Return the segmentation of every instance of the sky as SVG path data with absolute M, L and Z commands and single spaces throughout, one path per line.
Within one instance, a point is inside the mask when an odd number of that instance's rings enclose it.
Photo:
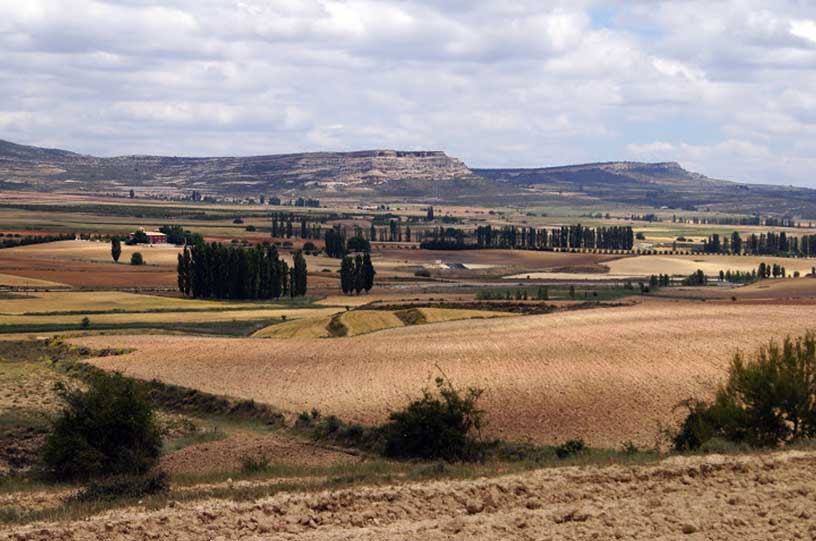
M 243 155 L 378 148 L 443 150 L 472 167 L 528 167 L 617 160 L 672 161 L 714 178 L 816 187 L 816 0 L 573 0 L 567 1 L 513 0 L 283 0 L 0 0 L 0 139 L 103 156 L 127 154 L 205 155 Z

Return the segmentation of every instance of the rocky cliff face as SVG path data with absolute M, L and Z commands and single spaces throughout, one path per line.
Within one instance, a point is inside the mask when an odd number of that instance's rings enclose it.
M 0 180 L 5 188 L 24 187 L 49 191 L 91 191 L 114 192 L 131 189 L 170 194 L 194 189 L 204 192 L 233 195 L 268 193 L 284 190 L 306 189 L 339 191 L 350 190 L 372 190 L 381 185 L 397 181 L 430 182 L 474 178 L 473 173 L 462 162 L 439 151 L 411 151 L 379 150 L 339 153 L 328 152 L 242 157 L 193 158 L 152 156 L 125 156 L 106 158 L 80 155 L 64 151 L 31 147 L 0 141 Z

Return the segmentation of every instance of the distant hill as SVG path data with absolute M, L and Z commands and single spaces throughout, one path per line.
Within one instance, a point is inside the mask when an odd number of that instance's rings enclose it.
M 0 181 L 5 189 L 32 189 L 46 191 L 74 191 L 119 192 L 134 189 L 141 192 L 176 194 L 193 190 L 221 195 L 242 195 L 275 194 L 281 192 L 329 192 L 370 193 L 394 189 L 394 183 L 412 192 L 415 183 L 438 183 L 480 181 L 462 162 L 439 151 L 410 151 L 378 150 L 338 153 L 325 152 L 242 157 L 211 157 L 197 158 L 136 155 L 105 158 L 86 156 L 64 151 L 25 146 L 0 140 Z
M 258 195 L 380 197 L 456 203 L 529 205 L 534 204 L 568 204 L 574 206 L 607 204 L 795 216 L 816 220 L 816 191 L 804 188 L 748 184 L 713 179 L 686 170 L 676 163 L 611 162 L 524 169 L 470 169 L 463 162 L 440 151 L 371 150 L 354 152 L 326 152 L 237 157 L 177 157 L 137 155 L 102 158 L 60 150 L 26 146 L 0 140 L 0 189 L 59 192 L 125 193 L 132 188 L 140 193 L 178 195 L 197 190 L 205 194 L 242 197 Z
M 636 162 L 606 162 L 554 167 L 519 169 L 473 169 L 474 173 L 499 185 L 512 186 L 527 192 L 528 198 L 534 200 L 568 194 L 575 202 L 589 204 L 600 201 L 634 206 L 659 207 L 694 210 L 704 209 L 725 212 L 798 216 L 808 218 L 816 218 L 816 190 L 772 185 L 749 184 L 713 179 L 697 173 L 687 171 L 675 162 L 648 163 Z

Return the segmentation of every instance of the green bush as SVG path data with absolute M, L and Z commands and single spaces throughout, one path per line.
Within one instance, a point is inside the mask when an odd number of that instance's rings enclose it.
M 143 475 L 157 464 L 161 447 L 161 436 L 150 404 L 135 382 L 120 375 L 95 374 L 89 381 L 88 391 L 57 389 L 65 404 L 45 442 L 43 456 L 45 468 L 52 478 L 63 481 L 82 480 L 114 475 Z
M 415 277 L 419 277 L 430 278 L 431 276 L 431 272 L 427 269 L 419 269 L 421 270 L 417 270 L 414 274 Z
M 144 260 L 142 255 L 140 252 L 136 252 L 132 254 L 131 259 L 131 265 L 139 266 L 144 264 Z
M 690 411 L 674 437 L 674 447 L 679 450 L 699 449 L 706 441 L 716 438 L 757 447 L 770 447 L 800 439 L 816 437 L 816 335 L 809 331 L 805 336 L 795 339 L 787 337 L 781 345 L 773 340 L 751 359 L 747 359 L 739 352 L 733 358 L 726 383 L 720 387 L 712 404 L 689 400 L 683 403 Z
M 481 444 L 479 432 L 483 423 L 483 411 L 477 408 L 478 401 L 483 393 L 483 389 L 469 388 L 463 394 L 443 378 L 439 377 L 435 381 L 435 392 L 425 388 L 422 398 L 411 402 L 405 409 L 390 414 L 389 420 L 382 428 L 385 438 L 385 454 L 390 457 L 403 458 L 440 459 L 450 461 L 478 459 L 481 452 Z
M 562 444 L 556 447 L 555 451 L 558 458 L 563 459 L 583 453 L 587 451 L 585 443 L 582 439 L 575 439 L 573 440 L 569 440 Z

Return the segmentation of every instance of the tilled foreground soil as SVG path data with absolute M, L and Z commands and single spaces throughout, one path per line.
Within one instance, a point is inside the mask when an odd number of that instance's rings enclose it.
M 763 456 L 674 458 L 650 466 L 571 467 L 544 469 L 525 474 L 478 480 L 422 482 L 315 493 L 288 493 L 251 502 L 213 500 L 173 505 L 151 512 L 136 508 L 120 510 L 72 523 L 31 525 L 12 528 L 0 534 L 0 539 L 313 539 L 618 539 L 816 539 L 816 453 L 792 451 Z

